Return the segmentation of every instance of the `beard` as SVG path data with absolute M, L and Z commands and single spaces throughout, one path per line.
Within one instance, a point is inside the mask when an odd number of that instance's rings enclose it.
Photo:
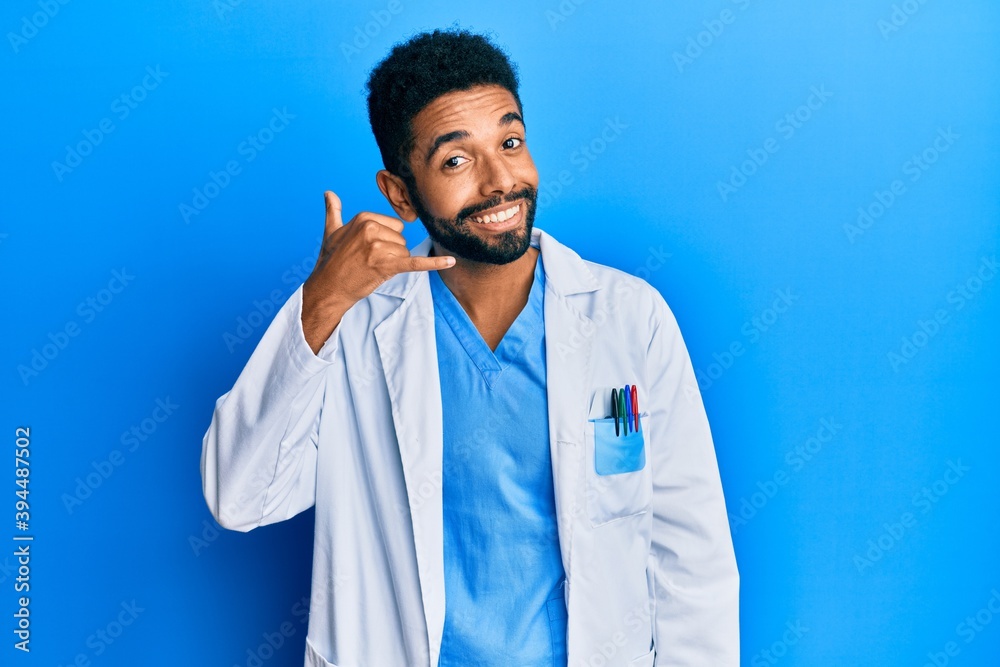
M 430 214 L 416 189 L 408 184 L 407 187 L 415 210 L 432 240 L 454 255 L 470 261 L 499 265 L 510 263 L 524 255 L 530 246 L 535 210 L 537 190 L 530 186 L 503 197 L 495 197 L 479 205 L 462 209 L 454 219 L 438 218 Z M 524 226 L 482 238 L 472 230 L 471 226 L 477 224 L 471 220 L 472 216 L 504 203 L 520 202 L 524 211 Z

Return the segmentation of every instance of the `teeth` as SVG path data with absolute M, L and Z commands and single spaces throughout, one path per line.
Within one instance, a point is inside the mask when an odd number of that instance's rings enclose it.
M 504 211 L 484 217 L 483 216 L 473 217 L 473 220 L 478 223 L 493 223 L 506 221 L 516 215 L 520 208 L 520 204 Z

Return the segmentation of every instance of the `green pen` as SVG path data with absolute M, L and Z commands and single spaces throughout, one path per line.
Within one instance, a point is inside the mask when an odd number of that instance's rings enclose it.
M 625 411 L 624 391 L 620 389 L 617 393 L 618 403 L 618 412 L 622 417 L 623 419 L 627 419 L 626 410 Z M 616 422 L 616 435 L 619 435 L 617 431 L 617 419 Z M 627 435 L 627 426 L 623 429 Z

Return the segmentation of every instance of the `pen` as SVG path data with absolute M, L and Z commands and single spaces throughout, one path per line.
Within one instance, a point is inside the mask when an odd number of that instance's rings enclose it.
M 622 417 L 624 427 L 624 422 L 627 418 L 627 415 L 625 407 L 625 400 L 624 391 L 619 390 L 618 393 L 618 412 Z
M 639 411 L 637 390 L 636 385 L 632 385 L 631 389 L 632 401 L 632 407 L 634 415 L 635 421 L 635 430 L 639 432 Z
M 625 431 L 627 435 L 632 429 L 632 417 L 631 394 L 630 386 L 626 384 L 624 388 L 625 400 L 625 409 L 626 407 L 625 418 L 626 426 Z
M 611 399 L 612 403 L 611 409 L 612 415 L 615 421 L 616 436 L 619 435 L 618 424 L 618 400 L 617 389 L 612 388 L 612 395 Z

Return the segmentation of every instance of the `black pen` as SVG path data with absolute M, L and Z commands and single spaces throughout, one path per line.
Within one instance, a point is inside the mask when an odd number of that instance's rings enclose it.
M 612 392 L 612 416 L 615 421 L 615 426 L 616 436 L 620 435 L 619 434 L 618 415 L 618 398 L 617 389 L 613 387 Z

